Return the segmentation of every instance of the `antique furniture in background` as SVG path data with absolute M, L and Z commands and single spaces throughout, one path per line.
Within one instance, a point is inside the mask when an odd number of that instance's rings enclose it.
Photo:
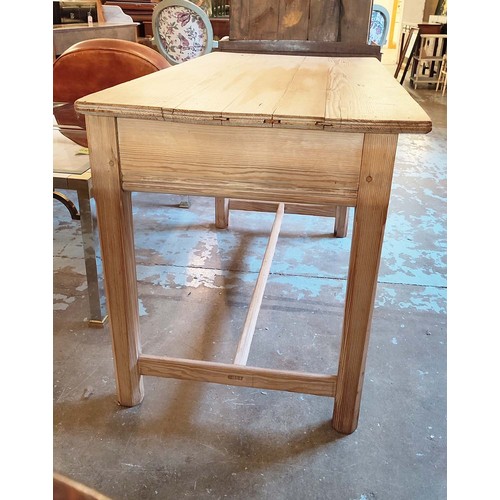
M 162 0 L 155 8 L 152 16 L 154 38 L 153 42 L 159 51 L 167 60 L 172 65 L 181 63 L 194 58 L 210 53 L 213 46 L 213 33 L 211 24 L 208 16 L 204 10 L 193 3 L 185 0 Z
M 133 41 L 137 41 L 137 29 L 138 23 L 134 23 L 133 19 L 125 14 L 118 6 L 103 7 L 101 0 L 83 0 L 81 1 L 54 1 L 53 45 L 53 53 L 54 59 L 71 46 L 81 41 L 99 38 L 113 38 Z M 91 14 L 92 22 L 88 21 L 87 14 Z
M 132 17 L 124 13 L 122 9 L 118 6 L 112 5 L 103 5 L 102 9 L 105 22 L 110 23 L 132 23 L 134 22 Z
M 89 326 L 102 327 L 107 318 L 106 305 L 100 258 L 99 243 L 95 212 L 92 208 L 92 182 L 88 155 L 80 154 L 80 147 L 74 142 L 67 138 L 55 126 L 53 141 L 53 198 L 60 201 L 67 207 L 72 219 L 80 221 L 87 286 L 87 294 L 89 302 Z M 78 209 L 68 197 L 58 190 L 77 192 Z
M 95 22 L 92 27 L 86 24 L 77 24 L 53 25 L 53 46 L 54 58 L 59 57 L 62 53 L 73 45 L 82 41 L 103 38 L 111 38 L 135 42 L 137 41 L 137 23 L 125 23 L 121 24 L 115 23 L 103 23 Z
M 53 0 L 53 25 L 66 24 L 88 24 L 89 14 L 92 18 L 93 22 L 104 22 L 101 0 L 60 0 L 62 1 Z
M 116 5 L 121 7 L 124 12 L 132 17 L 134 21 L 139 22 L 139 38 L 148 38 L 154 36 L 153 32 L 152 19 L 154 7 L 160 0 L 119 0 L 115 1 L 106 1 L 106 5 Z M 220 0 L 212 0 L 212 13 L 208 12 L 212 26 L 215 39 L 219 39 L 225 36 L 229 35 L 229 7 L 232 0 L 225 0 L 223 8 Z M 205 9 L 209 3 L 208 0 L 201 1 L 199 0 L 194 0 L 195 4 Z
M 448 55 L 444 54 L 437 83 L 436 86 L 436 90 L 437 92 L 441 86 L 442 88 L 442 95 L 443 97 L 447 89 L 447 56 Z
M 411 67 L 410 82 L 415 89 L 419 86 L 432 84 L 437 85 L 440 72 L 446 52 L 447 46 L 447 34 L 432 34 L 422 33 L 422 28 L 420 28 L 416 45 L 412 60 Z
M 114 39 L 95 39 L 77 43 L 64 52 L 53 64 L 53 95 L 55 124 L 53 150 L 53 188 L 76 191 L 78 196 L 78 209 L 64 196 L 55 191 L 55 198 L 63 202 L 69 209 L 73 219 L 80 220 L 82 233 L 90 310 L 90 318 L 89 322 L 91 326 L 102 326 L 106 318 L 105 298 L 100 267 L 98 236 L 95 214 L 92 208 L 92 178 L 88 156 L 79 154 L 80 149 L 88 145 L 84 116 L 74 112 L 74 101 L 82 96 L 170 67 L 169 63 L 154 50 L 134 42 Z
M 210 19 L 212 26 L 215 40 L 219 40 L 224 37 L 229 35 L 230 29 L 229 24 L 230 14 L 231 0 L 212 0 L 212 11 Z
M 232 0 L 231 5 L 229 40 L 220 41 L 217 49 L 221 51 L 330 56 L 372 56 L 380 59 L 380 46 L 367 44 L 372 8 L 372 0 L 352 0 L 346 3 L 339 0 L 311 0 L 303 1 L 295 0 L 283 3 L 278 0 L 255 0 L 251 2 L 244 0 Z
M 419 29 L 416 25 L 404 25 L 401 34 L 399 54 L 398 62 L 395 70 L 394 77 L 399 81 L 402 86 L 411 63 L 418 39 Z
M 339 0 L 293 0 L 285 2 L 281 0 L 232 0 L 230 18 L 230 40 L 306 40 L 322 42 L 339 42 L 354 46 L 367 44 L 372 8 L 372 0 L 352 0 L 348 2 Z
M 152 15 L 154 7 L 159 0 L 142 0 L 138 1 L 134 0 L 120 0 L 118 1 L 106 1 L 104 5 L 112 5 L 119 6 L 127 15 L 131 16 L 134 21 L 138 23 L 138 37 L 140 38 L 153 36 L 152 23 Z
M 368 22 L 371 10 L 371 0 L 356 0 L 347 5 L 338 0 L 300 1 L 283 2 L 279 0 L 249 2 L 245 0 L 233 0 L 231 5 L 230 30 L 229 40 L 223 40 L 218 43 L 218 51 L 228 52 L 294 55 L 335 56 L 372 56 L 380 58 L 380 45 L 368 44 Z M 250 203 L 233 200 L 217 199 L 217 203 L 219 227 L 226 227 L 230 209 L 274 211 L 276 206 L 259 203 Z M 348 208 L 344 206 L 316 207 L 316 213 L 335 217 L 334 235 L 338 237 L 346 237 L 348 227 Z M 301 214 L 305 207 L 287 205 L 286 209 L 289 213 L 298 210 Z M 357 16 L 353 16 L 352 3 L 357 7 Z M 310 206 L 310 213 L 314 213 Z

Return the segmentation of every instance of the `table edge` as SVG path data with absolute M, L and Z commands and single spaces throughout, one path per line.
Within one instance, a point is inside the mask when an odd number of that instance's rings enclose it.
M 318 117 L 303 117 L 299 120 L 282 116 L 261 116 L 237 114 L 231 115 L 226 113 L 216 116 L 212 113 L 208 114 L 184 113 L 180 110 L 165 110 L 160 107 L 147 107 L 107 105 L 77 99 L 75 103 L 75 110 L 83 114 L 130 119 L 140 119 L 184 123 L 189 125 L 196 124 L 206 124 L 230 126 L 242 126 L 287 128 L 312 129 L 341 132 L 389 133 L 424 134 L 431 132 L 432 128 L 432 123 L 431 119 L 418 121 L 384 120 L 361 121 L 357 120 L 318 120 Z

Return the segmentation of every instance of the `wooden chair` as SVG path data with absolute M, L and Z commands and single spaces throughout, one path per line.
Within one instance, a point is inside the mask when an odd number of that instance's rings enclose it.
M 278 0 L 245 2 L 245 0 L 231 0 L 230 33 L 229 39 L 219 41 L 218 46 L 219 51 L 318 56 L 329 57 L 344 57 L 367 56 L 380 58 L 380 46 L 365 43 L 368 37 L 368 23 L 372 0 L 353 0 L 348 3 L 337 0 L 319 0 L 313 3 L 296 1 L 288 2 L 284 5 Z M 333 234 L 337 237 L 347 236 L 348 220 L 348 207 L 343 206 L 307 205 L 287 204 L 283 206 L 284 213 L 291 213 L 331 217 L 335 218 Z M 278 209 L 280 203 L 266 203 L 247 200 L 216 198 L 216 226 L 220 228 L 228 227 L 230 210 L 243 210 L 273 212 Z
M 389 13 L 387 9 L 381 5 L 377 4 L 373 6 L 369 33 L 368 42 L 371 45 L 375 44 L 382 47 L 386 44 L 387 40 L 387 35 L 390 23 L 390 17 Z
M 231 210 L 236 210 L 260 212 L 276 212 L 282 204 L 282 213 L 322 216 L 334 218 L 333 236 L 340 238 L 347 237 L 349 208 L 344 206 L 309 204 L 310 205 L 288 203 L 268 202 L 235 199 L 215 198 L 215 223 L 217 228 L 222 229 L 227 228 L 229 224 L 229 215 Z M 277 42 L 273 41 L 245 41 L 241 44 L 237 44 L 234 51 L 241 52 L 244 46 L 246 52 L 259 53 L 276 53 L 288 55 L 297 55 L 296 50 L 290 50 L 294 45 L 286 45 L 287 41 L 281 40 Z M 333 54 L 323 46 L 324 53 L 315 44 L 316 56 L 330 56 Z M 219 45 L 223 50 L 230 51 L 231 42 L 220 41 Z M 298 44 L 308 54 L 307 50 L 314 47 L 302 44 Z
M 213 45 L 213 30 L 208 16 L 202 8 L 187 0 L 163 0 L 154 7 L 152 19 L 154 42 L 159 51 L 171 65 L 175 65 L 211 52 Z

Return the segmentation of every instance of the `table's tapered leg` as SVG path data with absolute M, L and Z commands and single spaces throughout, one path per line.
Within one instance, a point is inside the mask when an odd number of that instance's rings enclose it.
M 228 227 L 229 221 L 229 199 L 227 198 L 215 197 L 215 224 L 216 228 L 220 229 L 224 229 Z
M 393 169 L 398 136 L 386 134 L 365 134 L 357 202 L 355 213 L 348 278 L 344 319 L 333 420 L 333 429 L 345 434 L 351 433 L 357 428 L 372 313 L 376 289 L 379 264 L 391 187 Z
M 113 345 L 118 403 L 124 406 L 133 406 L 141 402 L 143 395 L 143 385 L 138 366 L 138 359 L 141 349 L 139 335 L 139 316 L 131 199 L 131 194 L 122 190 L 121 186 L 116 125 L 115 119 L 110 117 L 86 116 L 93 184 L 93 193 L 96 203 L 109 318 Z
M 339 238 L 347 237 L 348 223 L 349 207 L 341 206 L 337 206 L 335 212 L 334 235 Z

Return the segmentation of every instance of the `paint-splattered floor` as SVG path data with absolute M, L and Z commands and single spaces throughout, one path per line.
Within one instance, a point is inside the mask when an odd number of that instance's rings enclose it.
M 446 488 L 446 99 L 431 90 L 420 90 L 413 95 L 433 118 L 434 130 L 426 136 L 400 136 L 369 350 L 359 426 L 354 434 L 344 437 L 329 429 L 333 403 L 329 398 L 234 387 L 145 378 L 145 400 L 140 406 L 126 410 L 115 404 L 112 356 L 108 327 L 93 330 L 87 326 L 88 308 L 79 224 L 70 220 L 63 206 L 54 202 L 54 469 L 115 499 L 185 498 L 292 499 L 445 499 Z M 178 196 L 134 193 L 133 197 L 143 352 L 221 361 L 231 361 L 273 220 L 272 214 L 232 212 L 229 231 L 213 229 L 213 199 L 192 197 L 190 210 L 177 208 Z M 336 373 L 349 251 L 351 239 L 331 239 L 332 220 L 287 214 L 283 224 L 248 365 Z

